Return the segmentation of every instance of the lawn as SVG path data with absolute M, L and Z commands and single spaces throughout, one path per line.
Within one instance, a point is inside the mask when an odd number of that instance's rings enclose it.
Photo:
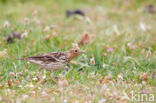
M 141 0 L 129 0 L 125 1 L 119 0 L 46 0 L 0 0 L 0 103 L 77 103 L 130 103 L 147 102 L 147 103 L 156 101 L 156 28 L 156 3 L 152 0 L 145 1 Z M 57 83 L 54 83 L 49 76 L 49 71 L 43 70 L 39 76 L 38 66 L 25 61 L 15 60 L 18 58 L 28 57 L 49 52 L 66 51 L 72 48 L 72 43 L 78 43 L 80 48 L 86 52 L 86 53 L 79 56 L 71 61 L 66 67 L 52 73 L 53 77 L 56 79 Z M 85 16 L 76 15 L 69 17 L 66 16 L 66 10 L 73 10 L 76 9 L 81 9 L 85 14 Z M 22 38 L 7 42 L 7 35 L 14 32 L 21 34 Z M 155 6 L 155 14 L 148 11 L 147 5 L 151 5 Z M 83 34 L 87 34 L 89 39 L 85 38 Z M 86 42 L 85 44 L 79 43 L 81 41 L 82 42 Z

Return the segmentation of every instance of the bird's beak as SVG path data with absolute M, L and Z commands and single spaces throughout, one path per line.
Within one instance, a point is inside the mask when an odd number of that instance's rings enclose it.
M 85 53 L 85 51 L 83 50 L 81 50 L 81 53 Z

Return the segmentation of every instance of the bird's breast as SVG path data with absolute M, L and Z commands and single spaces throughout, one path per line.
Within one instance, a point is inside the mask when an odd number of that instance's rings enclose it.
M 49 64 L 43 65 L 40 67 L 50 70 L 57 70 L 62 68 L 66 66 L 67 63 L 51 63 Z

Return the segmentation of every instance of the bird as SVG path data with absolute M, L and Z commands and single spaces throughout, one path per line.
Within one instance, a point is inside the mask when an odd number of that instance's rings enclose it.
M 40 55 L 28 57 L 22 58 L 17 60 L 22 60 L 27 61 L 31 63 L 37 64 L 39 67 L 40 65 L 39 72 L 43 69 L 45 69 L 51 72 L 50 73 L 49 75 L 51 79 L 55 82 L 57 81 L 51 76 L 51 73 L 56 70 L 58 70 L 64 67 L 74 58 L 82 54 L 82 53 L 86 53 L 78 47 L 78 45 L 74 46 L 70 49 L 68 51 L 62 52 L 51 52 Z
M 66 12 L 66 16 L 69 17 L 74 15 L 78 15 L 85 16 L 85 14 L 82 10 L 78 9 L 74 10 L 67 10 Z
M 21 39 L 21 34 L 18 32 L 13 32 L 9 34 L 6 36 L 7 43 L 10 44 L 8 43 L 13 43 L 14 39 Z

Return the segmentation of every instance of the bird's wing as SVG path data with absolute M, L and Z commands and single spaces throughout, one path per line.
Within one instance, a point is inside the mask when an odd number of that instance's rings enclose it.
M 59 60 L 59 61 L 62 60 L 66 61 L 67 59 L 67 53 L 63 52 L 51 52 L 49 53 L 44 54 L 46 55 L 50 55 Z
M 66 57 L 66 55 L 64 53 L 60 52 L 49 52 L 51 53 L 42 54 L 44 55 L 35 56 L 24 58 L 24 60 L 26 60 L 30 62 L 32 62 L 38 64 L 43 64 L 56 63 L 60 62 L 64 63 L 67 62 Z
M 30 60 L 40 61 L 47 62 L 45 61 L 50 62 L 58 62 L 58 61 L 54 56 L 46 55 L 42 55 L 38 56 L 34 56 L 26 58 L 24 59 L 29 61 Z

